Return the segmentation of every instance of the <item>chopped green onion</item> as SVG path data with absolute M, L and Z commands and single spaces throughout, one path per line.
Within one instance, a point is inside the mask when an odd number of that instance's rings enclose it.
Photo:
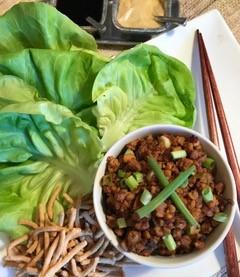
M 140 172 L 134 172 L 133 174 L 135 178 L 138 182 L 142 182 L 143 180 L 143 174 Z
M 172 235 L 170 234 L 166 234 L 168 235 L 163 236 L 163 241 L 165 245 L 169 251 L 174 251 L 176 248 L 176 243 Z
M 205 187 L 202 191 L 202 196 L 205 203 L 208 203 L 213 200 L 213 196 L 212 189 L 209 187 Z
M 110 185 L 112 182 L 112 177 L 109 173 L 109 175 L 106 175 L 102 177 L 102 184 L 103 186 Z
M 199 226 L 198 222 L 196 220 L 192 215 L 176 192 L 173 192 L 171 196 L 170 197 L 173 202 L 177 208 L 182 214 L 190 225 L 193 226 Z M 155 174 L 159 181 L 160 185 L 161 185 L 164 187 L 168 186 L 169 184 L 168 180 L 164 174 L 161 168 L 158 164 L 156 160 L 149 158 L 148 159 L 148 164 L 151 169 L 155 172 Z M 186 180 L 185 184 L 187 182 Z
M 195 166 L 192 166 L 186 170 L 182 172 L 168 185 L 153 199 L 146 205 L 140 208 L 136 211 L 140 218 L 147 216 L 161 204 L 180 186 L 185 182 L 192 173 L 196 170 Z M 154 169 L 153 168 L 154 173 L 156 173 Z M 159 170 L 159 166 L 157 169 Z
M 174 160 L 182 158 L 185 158 L 187 156 L 187 152 L 184 150 L 175 150 L 177 151 L 172 151 L 171 153 L 172 157 Z
M 122 229 L 120 228 L 126 228 L 127 226 L 127 224 L 125 218 L 118 218 L 117 221 L 118 228 Z
M 160 139 L 163 143 L 165 147 L 166 148 L 170 148 L 171 144 L 171 142 L 169 138 L 165 136 L 162 135 L 160 138 Z
M 146 189 L 145 188 L 140 198 L 140 202 L 144 205 L 148 204 L 151 200 L 152 198 L 152 194 Z
M 215 160 L 209 157 L 208 157 L 202 162 L 202 166 L 208 169 L 212 170 L 215 166 Z
M 117 173 L 118 177 L 121 178 L 125 177 L 126 173 L 126 172 L 120 169 L 119 169 Z
M 218 222 L 222 222 L 222 223 L 226 221 L 228 217 L 226 213 L 222 212 L 218 212 L 220 213 L 215 214 L 213 218 L 214 220 Z
M 133 190 L 137 188 L 139 184 L 137 180 L 131 175 L 130 177 L 129 175 L 129 177 L 125 179 L 125 184 L 130 188 L 128 189 Z

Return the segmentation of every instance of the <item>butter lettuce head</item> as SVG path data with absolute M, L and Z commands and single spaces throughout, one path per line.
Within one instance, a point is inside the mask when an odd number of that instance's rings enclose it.
M 188 69 L 182 62 L 164 54 L 160 50 L 155 47 L 147 45 L 140 45 L 132 49 L 124 52 L 108 64 L 100 71 L 95 80 L 93 88 L 92 96 L 97 105 L 94 111 L 97 119 L 97 123 L 105 150 L 107 149 L 117 140 L 127 133 L 135 129 L 151 124 L 163 123 L 183 125 L 183 126 L 192 127 L 195 120 L 195 91 L 194 84 L 191 73 Z

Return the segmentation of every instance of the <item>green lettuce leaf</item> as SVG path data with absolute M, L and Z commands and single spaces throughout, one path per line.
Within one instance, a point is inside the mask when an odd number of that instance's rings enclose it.
M 38 94 L 37 90 L 33 87 L 27 84 L 21 79 L 17 77 L 9 75 L 1 75 L 0 73 L 0 86 L 1 90 L 0 97 L 0 108 L 1 108 L 7 105 L 21 102 L 34 101 L 38 98 Z
M 65 108 L 59 105 L 41 101 L 34 103 L 15 104 L 7 106 L 0 110 L 0 163 L 18 163 L 28 161 L 44 161 L 56 167 L 60 170 L 68 172 L 71 177 L 79 181 L 79 191 L 85 194 L 91 190 L 92 183 L 94 176 L 94 171 L 92 167 L 96 165 L 101 155 L 101 146 L 96 130 L 86 124 L 79 118 L 74 116 Z M 32 108 L 29 110 L 30 104 Z
M 177 124 L 189 127 L 193 126 L 195 119 L 195 108 L 194 104 L 195 98 L 195 91 L 194 84 L 191 73 L 183 63 L 175 59 L 164 54 L 155 47 L 147 45 L 140 45 L 123 53 L 104 67 L 96 77 L 93 88 L 92 96 L 97 105 L 94 111 L 100 133 L 104 147 L 104 149 L 108 149 L 114 142 L 130 131 L 147 125 L 160 123 Z
M 37 90 L 40 97 L 45 98 L 51 101 L 65 106 L 72 110 L 75 113 L 79 112 L 83 109 L 92 105 L 92 98 L 91 94 L 92 88 L 95 78 L 99 71 L 103 68 L 107 61 L 107 60 L 101 57 L 97 54 L 91 51 L 87 51 L 82 49 L 77 51 L 65 51 L 42 49 L 28 49 L 13 53 L 0 55 L 0 72 L 5 75 L 13 75 L 20 78 Z M 12 90 L 16 86 L 12 83 Z M 21 94 L 19 93 L 16 90 L 16 94 Z
M 73 48 L 83 48 L 93 50 L 97 48 L 95 40 L 92 36 L 82 29 L 68 18 L 62 14 L 53 7 L 47 4 L 41 3 L 20 3 L 9 10 L 5 15 L 0 17 L 0 32 L 1 36 L 0 45 L 0 54 L 4 54 L 10 52 L 15 52 L 23 49 L 30 48 L 65 50 L 70 50 Z
M 67 190 L 74 198 L 89 193 L 92 189 L 93 180 L 98 164 L 99 160 L 102 156 L 101 149 L 101 144 L 96 130 L 85 123 L 78 117 L 74 116 L 70 110 L 63 106 L 48 101 L 36 100 L 35 93 L 30 100 L 31 87 L 17 78 L 13 81 L 17 91 L 23 89 L 25 97 L 21 98 L 10 89 L 10 94 L 3 93 L 7 88 L 6 82 L 1 79 L 8 79 L 10 76 L 1 76 L 0 83 L 5 85 L 3 91 L 0 86 L 0 205 L 0 231 L 5 231 L 13 237 L 16 237 L 27 231 L 24 227 L 17 224 L 18 220 L 23 218 L 32 219 L 36 208 L 39 203 L 46 203 L 51 193 L 57 185 L 62 187 L 62 192 Z M 60 200 L 58 209 L 61 208 L 62 203 Z M 11 82 L 9 82 L 9 88 L 11 88 Z
M 55 169 L 44 162 L 26 162 L 15 165 L 8 165 L 4 168 L 0 168 L 0 180 L 1 184 L 0 189 L 0 230 L 7 233 L 13 239 L 22 235 L 29 230 L 25 227 L 17 223 L 21 219 L 31 219 L 35 217 L 36 211 L 36 207 L 41 203 L 45 205 L 49 199 L 53 191 L 57 186 L 61 186 L 63 192 L 67 190 L 69 186 L 69 178 L 65 177 L 61 171 Z M 54 207 L 54 211 L 60 211 L 63 207 L 60 199 Z

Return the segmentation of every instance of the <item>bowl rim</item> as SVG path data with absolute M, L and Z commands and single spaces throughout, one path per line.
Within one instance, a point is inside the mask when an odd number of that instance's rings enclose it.
M 97 170 L 94 181 L 93 194 L 93 202 L 96 215 L 99 224 L 105 235 L 113 245 L 115 247 L 128 258 L 142 265 L 161 268 L 175 268 L 188 265 L 198 261 L 213 252 L 223 241 L 231 227 L 233 222 L 236 210 L 236 203 L 237 199 L 235 183 L 232 172 L 228 163 L 222 152 L 206 137 L 200 133 L 192 129 L 172 124 L 155 124 L 136 129 L 121 138 L 111 146 L 109 150 L 105 154 Z M 186 257 L 185 261 L 177 261 L 173 260 L 176 256 L 165 257 L 163 256 L 152 256 L 146 257 L 130 252 L 124 251 L 117 243 L 117 245 L 113 242 L 113 238 L 117 240 L 116 236 L 106 223 L 100 212 L 99 206 L 102 207 L 101 198 L 102 200 L 102 193 L 99 176 L 103 177 L 102 171 L 105 172 L 107 157 L 117 148 L 123 148 L 128 143 L 138 137 L 144 137 L 152 133 L 159 133 L 167 132 L 165 133 L 184 133 L 184 135 L 193 135 L 197 137 L 206 144 L 208 144 L 216 153 L 220 157 L 229 176 L 232 195 L 232 201 L 233 203 L 230 209 L 228 220 L 224 227 L 223 231 L 209 248 L 204 249 L 193 257 L 190 257 L 193 252 L 182 255 L 178 255 L 178 257 Z M 155 261 L 160 258 L 160 259 L 170 260 L 163 263 Z M 98 187 L 101 191 L 101 194 L 99 198 L 99 195 Z M 154 258 L 154 261 L 151 261 L 150 258 Z

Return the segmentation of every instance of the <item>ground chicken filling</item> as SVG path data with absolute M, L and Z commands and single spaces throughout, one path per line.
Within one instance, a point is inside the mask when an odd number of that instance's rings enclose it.
M 209 235 L 219 223 L 214 218 L 215 215 L 225 211 L 228 205 L 231 205 L 231 201 L 223 198 L 224 186 L 223 182 L 216 182 L 214 178 L 216 168 L 210 169 L 203 166 L 203 162 L 208 158 L 198 138 L 192 136 L 188 137 L 175 135 L 164 134 L 156 136 L 150 135 L 144 138 L 135 140 L 128 144 L 123 150 L 117 158 L 112 157 L 108 157 L 106 172 L 104 178 L 110 180 L 107 184 L 102 181 L 103 193 L 103 202 L 108 225 L 114 232 L 118 238 L 121 246 L 125 251 L 130 251 L 144 256 L 155 255 L 169 256 L 169 255 L 189 253 L 194 250 L 204 248 L 206 239 Z M 140 219 L 135 211 L 144 205 L 140 201 L 144 189 L 149 191 L 153 198 L 164 188 L 159 185 L 159 182 L 147 163 L 148 156 L 154 158 L 162 169 L 169 182 L 173 180 L 183 171 L 189 168 L 190 166 L 195 165 L 196 171 L 194 175 L 190 176 L 187 183 L 176 190 L 176 192 L 198 223 L 200 227 L 197 232 L 189 233 L 189 225 L 183 215 L 179 212 L 174 204 L 169 198 L 161 204 L 148 216 Z M 124 172 L 126 178 L 137 172 L 142 174 L 142 179 L 139 184 L 135 189 L 130 189 L 123 181 L 122 176 L 118 172 Z M 163 237 L 170 233 L 175 242 L 176 246 L 174 250 L 169 250 L 164 242 Z M 212 192 L 212 200 L 206 203 L 203 198 L 202 192 L 208 186 Z M 171 153 L 180 150 L 185 150 L 186 157 L 174 159 Z M 124 218 L 125 226 L 119 227 L 118 218 Z M 163 139 L 163 136 L 168 139 L 168 146 Z M 131 151 L 132 155 L 126 155 L 126 151 Z

